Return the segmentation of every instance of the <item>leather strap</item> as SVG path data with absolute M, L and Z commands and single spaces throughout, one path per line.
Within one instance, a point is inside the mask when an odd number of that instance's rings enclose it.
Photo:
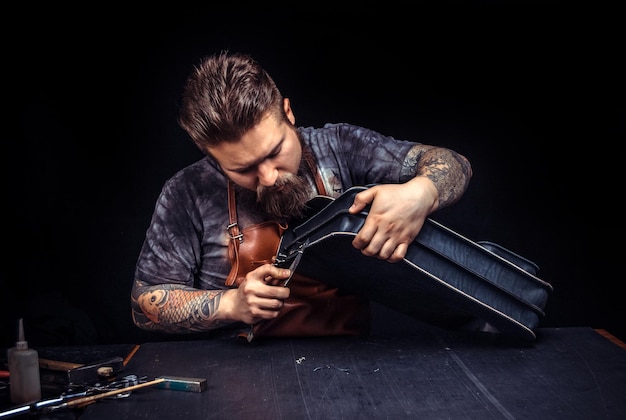
M 229 178 L 227 182 L 228 194 L 229 223 L 226 229 L 230 236 L 231 241 L 229 247 L 229 257 L 233 265 L 231 269 L 231 273 L 228 277 L 225 283 L 228 286 L 232 286 L 235 282 L 235 278 L 239 268 L 239 246 L 242 241 L 243 243 L 243 235 L 240 230 L 238 225 L 237 218 L 235 194 L 235 189 L 232 182 Z
M 304 154 L 304 159 L 310 170 L 314 178 L 317 190 L 319 195 L 327 195 L 327 192 L 323 183 L 323 181 L 317 169 L 317 166 L 312 154 Z

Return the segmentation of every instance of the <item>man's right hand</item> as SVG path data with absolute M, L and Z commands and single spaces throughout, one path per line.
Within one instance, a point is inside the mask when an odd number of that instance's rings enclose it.
M 277 317 L 285 299 L 289 297 L 290 293 L 289 288 L 278 285 L 279 282 L 288 278 L 290 273 L 288 269 L 277 267 L 271 264 L 266 264 L 248 273 L 245 278 L 236 289 L 228 290 L 222 300 L 222 309 L 226 309 L 224 299 L 229 302 L 229 307 L 228 311 L 234 320 L 243 322 L 247 324 L 252 325 L 264 319 L 272 319 Z

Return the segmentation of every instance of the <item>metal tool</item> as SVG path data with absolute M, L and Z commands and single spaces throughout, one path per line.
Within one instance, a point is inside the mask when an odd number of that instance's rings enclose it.
M 90 364 L 81 364 L 44 359 L 39 359 L 39 365 L 41 368 L 58 371 L 65 371 L 67 374 L 67 378 L 70 385 L 76 385 L 91 384 L 104 379 L 109 379 L 115 377 L 118 373 L 122 371 L 125 365 L 125 361 L 120 357 L 114 357 L 95 362 Z
M 104 385 L 97 384 L 89 387 L 84 387 L 79 391 L 72 391 L 61 394 L 59 397 L 47 399 L 16 407 L 0 413 L 0 419 L 8 418 L 27 413 L 34 413 L 49 412 L 67 408 L 71 408 L 75 407 L 79 408 L 103 398 L 126 398 L 131 395 L 131 392 L 137 389 L 158 384 L 166 381 L 168 377 L 161 377 L 151 381 L 146 381 L 145 378 L 140 378 L 135 375 L 128 375 L 119 380 L 107 383 Z
M 103 360 L 90 364 L 81 366 L 67 371 L 69 384 L 73 384 L 77 385 L 84 384 L 89 384 L 97 382 L 103 379 L 112 378 L 124 369 L 124 361 L 120 356 L 108 359 Z
M 141 383 L 123 388 L 116 389 L 106 392 L 72 399 L 68 401 L 65 401 L 60 404 L 46 407 L 46 411 L 52 411 L 60 409 L 76 407 L 81 407 L 100 399 L 119 395 L 125 393 L 129 393 L 134 390 L 158 384 L 166 380 L 163 378 L 158 378 L 151 381 Z
M 308 245 L 308 238 L 307 241 L 301 244 L 297 249 L 295 253 L 295 258 L 293 255 L 294 253 L 288 256 L 281 254 L 278 255 L 274 264 L 279 267 L 286 263 L 289 258 L 293 258 L 289 267 L 290 273 L 289 277 L 283 282 L 283 286 L 286 287 L 293 276 L 301 259 L 303 255 L 305 246 Z

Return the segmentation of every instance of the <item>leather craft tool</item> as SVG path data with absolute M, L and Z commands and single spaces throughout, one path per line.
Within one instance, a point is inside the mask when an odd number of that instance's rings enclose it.
M 69 384 L 80 385 L 93 383 L 103 379 L 112 378 L 124 368 L 124 360 L 120 357 L 115 357 L 106 359 L 89 364 L 81 364 L 44 359 L 39 359 L 39 366 L 42 368 L 59 371 L 66 371 Z
M 81 366 L 67 371 L 69 383 L 78 385 L 81 384 L 87 384 L 99 381 L 100 380 L 113 377 L 123 369 L 124 366 L 122 357 L 113 357 L 113 358 L 102 360 L 94 363 Z

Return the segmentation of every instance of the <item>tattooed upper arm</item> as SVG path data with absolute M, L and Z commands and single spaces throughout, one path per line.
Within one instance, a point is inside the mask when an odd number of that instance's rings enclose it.
M 417 144 L 410 149 L 405 158 L 401 171 L 401 181 L 404 182 L 414 177 L 419 175 L 428 177 L 434 184 L 437 189 L 439 196 L 439 209 L 456 202 L 461 197 L 467 188 L 472 174 L 471 166 L 469 162 L 465 157 L 454 151 L 449 149 L 420 144 Z

